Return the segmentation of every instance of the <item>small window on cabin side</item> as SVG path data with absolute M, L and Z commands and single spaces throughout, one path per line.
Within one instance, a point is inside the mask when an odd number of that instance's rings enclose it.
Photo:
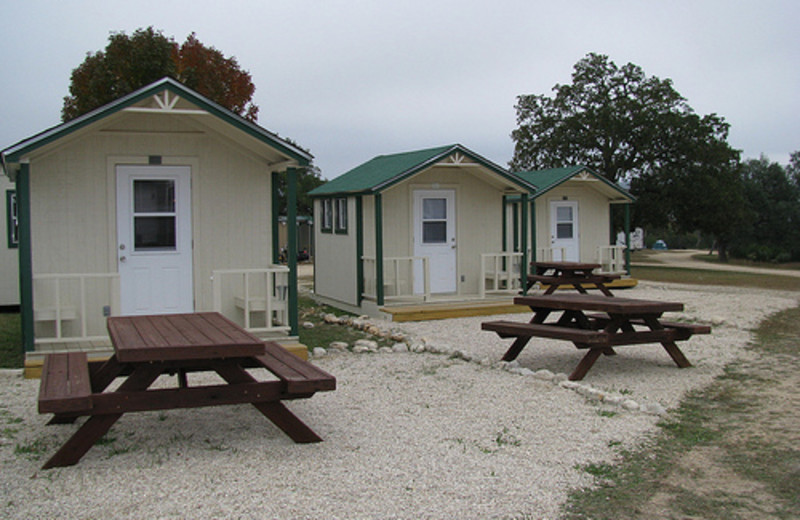
M 16 194 L 15 190 L 7 190 L 6 195 L 7 234 L 8 246 L 10 248 L 17 248 L 19 243 L 18 226 L 18 211 Z
M 335 200 L 336 210 L 336 214 L 335 229 L 336 233 L 345 234 L 347 233 L 347 226 L 348 222 L 347 215 L 347 198 L 339 198 Z
M 322 199 L 321 203 L 322 205 L 322 212 L 321 219 L 322 223 L 321 227 L 321 231 L 329 233 L 332 231 L 333 225 L 333 203 L 332 199 Z

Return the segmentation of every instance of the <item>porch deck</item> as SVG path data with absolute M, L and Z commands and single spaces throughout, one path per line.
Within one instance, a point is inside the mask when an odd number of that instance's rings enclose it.
M 422 321 L 477 316 L 483 316 L 526 312 L 531 312 L 527 308 L 513 304 L 513 296 L 509 296 L 499 299 L 479 299 L 467 301 L 462 300 L 432 301 L 424 303 L 405 304 L 401 303 L 385 305 L 379 309 L 388 315 L 392 321 L 398 322 L 413 321 Z M 616 289 L 633 288 L 638 284 L 638 280 L 634 278 L 621 278 L 605 285 L 609 288 Z M 584 284 L 585 289 L 592 289 L 595 284 Z M 558 290 L 569 290 L 564 287 Z M 542 290 L 548 287 L 542 285 Z

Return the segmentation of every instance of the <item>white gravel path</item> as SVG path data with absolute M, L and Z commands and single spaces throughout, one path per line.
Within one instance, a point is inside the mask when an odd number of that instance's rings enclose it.
M 618 446 L 631 446 L 655 428 L 658 416 L 619 409 L 615 414 L 599 414 L 602 406 L 556 384 L 440 354 L 335 354 L 314 361 L 337 377 L 339 389 L 288 405 L 326 440 L 314 445 L 296 445 L 249 406 L 124 415 L 111 432 L 112 441 L 93 448 L 75 467 L 41 471 L 41 464 L 76 428 L 70 425 L 45 426 L 47 417 L 36 414 L 37 380 L 23 380 L 17 371 L 0 371 L 0 518 L 381 518 L 555 518 L 568 490 L 592 481 L 577 465 L 613 460 Z M 686 391 L 706 385 L 731 360 L 744 357 L 751 330 L 764 316 L 798 304 L 796 293 L 643 284 L 623 295 L 686 302 L 683 318 L 714 322 L 713 335 L 694 337 L 680 346 L 695 367 L 678 370 L 659 346 L 619 348 L 619 356 L 600 358 L 585 380 L 589 385 L 673 408 Z M 479 331 L 484 317 L 390 325 L 415 337 L 468 352 L 471 357 L 499 359 L 510 341 Z M 569 373 L 582 354 L 569 345 L 536 341 L 519 356 L 521 366 Z M 522 320 L 526 317 L 518 314 L 504 318 Z

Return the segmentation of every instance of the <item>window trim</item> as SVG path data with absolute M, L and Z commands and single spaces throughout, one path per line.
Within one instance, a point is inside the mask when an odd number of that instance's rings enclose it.
M 335 198 L 333 202 L 334 208 L 334 225 L 336 234 L 348 234 L 348 199 L 345 197 Z
M 6 208 L 7 230 L 7 243 L 9 249 L 15 249 L 19 247 L 19 235 L 18 206 L 16 192 L 15 190 L 6 190 Z
M 332 233 L 333 229 L 333 199 L 325 198 L 321 200 L 321 232 L 326 233 Z

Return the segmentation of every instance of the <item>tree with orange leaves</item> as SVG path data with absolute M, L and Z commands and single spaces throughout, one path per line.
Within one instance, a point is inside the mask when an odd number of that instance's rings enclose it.
M 85 61 L 71 72 L 70 95 L 65 97 L 62 112 L 62 121 L 68 121 L 166 76 L 174 78 L 193 90 L 250 121 L 256 122 L 259 108 L 251 102 L 255 87 L 249 73 L 241 69 L 235 57 L 226 57 L 220 50 L 203 45 L 192 32 L 181 46 L 152 27 L 136 30 L 130 37 L 123 32 L 111 34 L 105 50 L 87 54 Z

